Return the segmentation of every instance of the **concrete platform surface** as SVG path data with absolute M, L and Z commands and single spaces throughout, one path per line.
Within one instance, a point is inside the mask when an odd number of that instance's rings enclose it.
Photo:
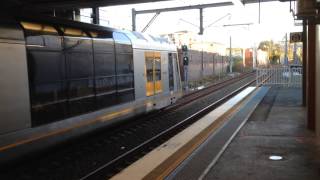
M 306 129 L 305 109 L 301 105 L 302 101 L 301 96 L 301 89 L 295 88 L 282 88 L 272 87 L 247 122 L 239 132 L 213 167 L 203 174 L 201 179 L 214 180 L 320 180 L 320 144 L 313 133 Z M 284 159 L 277 161 L 273 161 L 268 158 L 273 155 L 281 156 Z M 189 167 L 194 165 L 194 170 L 196 171 L 198 164 L 188 164 Z M 179 177 L 171 177 L 167 179 L 179 179 Z M 196 172 L 189 171 L 187 172 L 192 174 Z
M 266 92 L 267 90 L 263 88 L 248 87 L 238 94 L 227 101 L 201 118 L 196 122 L 156 148 L 134 163 L 116 175 L 112 177 L 112 180 L 123 180 L 128 179 L 132 180 L 147 179 L 162 179 L 168 175 L 173 170 L 195 149 L 201 144 L 214 132 L 220 127 L 230 114 L 249 98 L 250 99 L 251 95 L 261 91 Z M 257 106 L 259 102 L 255 102 Z M 263 96 L 259 99 L 261 100 Z

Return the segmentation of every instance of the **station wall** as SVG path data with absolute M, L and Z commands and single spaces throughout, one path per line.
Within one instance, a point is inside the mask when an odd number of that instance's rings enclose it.
M 196 81 L 200 80 L 205 77 L 210 76 L 223 74 L 227 73 L 227 71 L 229 63 L 229 58 L 225 56 L 222 56 L 216 53 L 206 52 L 205 51 L 189 50 L 189 60 L 188 71 L 189 81 Z M 180 68 L 182 80 L 184 80 L 184 74 L 183 61 L 182 59 L 183 55 L 181 50 L 179 50 L 179 55 Z

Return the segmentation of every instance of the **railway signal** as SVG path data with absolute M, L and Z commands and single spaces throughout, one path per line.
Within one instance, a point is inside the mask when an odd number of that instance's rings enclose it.
M 187 45 L 182 45 L 182 49 L 181 47 L 182 51 L 183 63 L 184 66 L 188 66 L 189 62 L 189 56 L 188 49 Z
M 189 62 L 189 58 L 186 56 L 184 56 L 183 59 L 183 64 L 184 66 L 188 66 Z
M 187 92 L 188 90 L 188 70 L 189 58 L 189 54 L 187 45 L 182 45 L 181 50 L 182 48 L 182 57 L 184 69 L 184 87 Z

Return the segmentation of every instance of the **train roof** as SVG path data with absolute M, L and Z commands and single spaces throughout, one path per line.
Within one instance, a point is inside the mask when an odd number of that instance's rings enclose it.
M 166 39 L 162 37 L 158 37 L 143 33 L 141 33 L 134 31 L 121 31 L 124 33 L 129 37 L 132 43 L 133 48 L 136 49 L 142 49 L 159 50 L 172 51 L 176 51 L 177 49 L 175 45 Z
M 16 15 L 15 18 L 18 21 L 29 21 L 41 23 L 44 23 L 52 25 L 65 26 L 82 29 L 83 30 L 90 30 L 103 31 L 107 31 L 111 32 L 118 31 L 117 29 L 109 27 L 96 25 L 83 22 L 75 21 L 57 17 L 42 15 L 41 16 L 32 14 L 28 14 L 26 15 Z
M 2 26 L 6 24 L 12 24 L 10 25 L 16 28 L 11 28 L 11 32 L 15 29 L 20 29 L 17 24 L 22 21 L 46 24 L 54 26 L 75 28 L 83 30 L 89 32 L 100 32 L 103 34 L 110 34 L 107 36 L 112 36 L 112 32 L 120 32 L 126 34 L 131 41 L 134 49 L 142 49 L 159 50 L 176 51 L 176 46 L 164 38 L 143 33 L 125 30 L 121 30 L 109 27 L 102 26 L 81 22 L 68 20 L 60 18 L 49 16 L 37 16 L 32 14 L 28 14 L 24 15 L 7 16 L 4 21 L 0 21 L 1 25 Z M 17 34 L 10 33 L 14 36 L 18 36 Z M 22 38 L 20 33 L 19 35 L 19 39 L 23 39 Z M 0 27 L 0 33 L 2 28 L 4 27 Z M 91 37 L 94 38 L 96 37 Z

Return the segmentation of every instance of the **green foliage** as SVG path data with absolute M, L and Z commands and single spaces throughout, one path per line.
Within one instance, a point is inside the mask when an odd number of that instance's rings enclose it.
M 233 71 L 236 72 L 242 72 L 243 70 L 243 61 L 242 57 L 233 57 Z
M 275 43 L 271 40 L 269 41 L 264 41 L 260 42 L 259 47 L 258 45 L 258 49 L 260 49 L 264 51 L 268 52 L 269 60 L 271 64 L 275 64 L 279 63 L 279 61 L 281 54 L 281 45 L 277 43 Z

